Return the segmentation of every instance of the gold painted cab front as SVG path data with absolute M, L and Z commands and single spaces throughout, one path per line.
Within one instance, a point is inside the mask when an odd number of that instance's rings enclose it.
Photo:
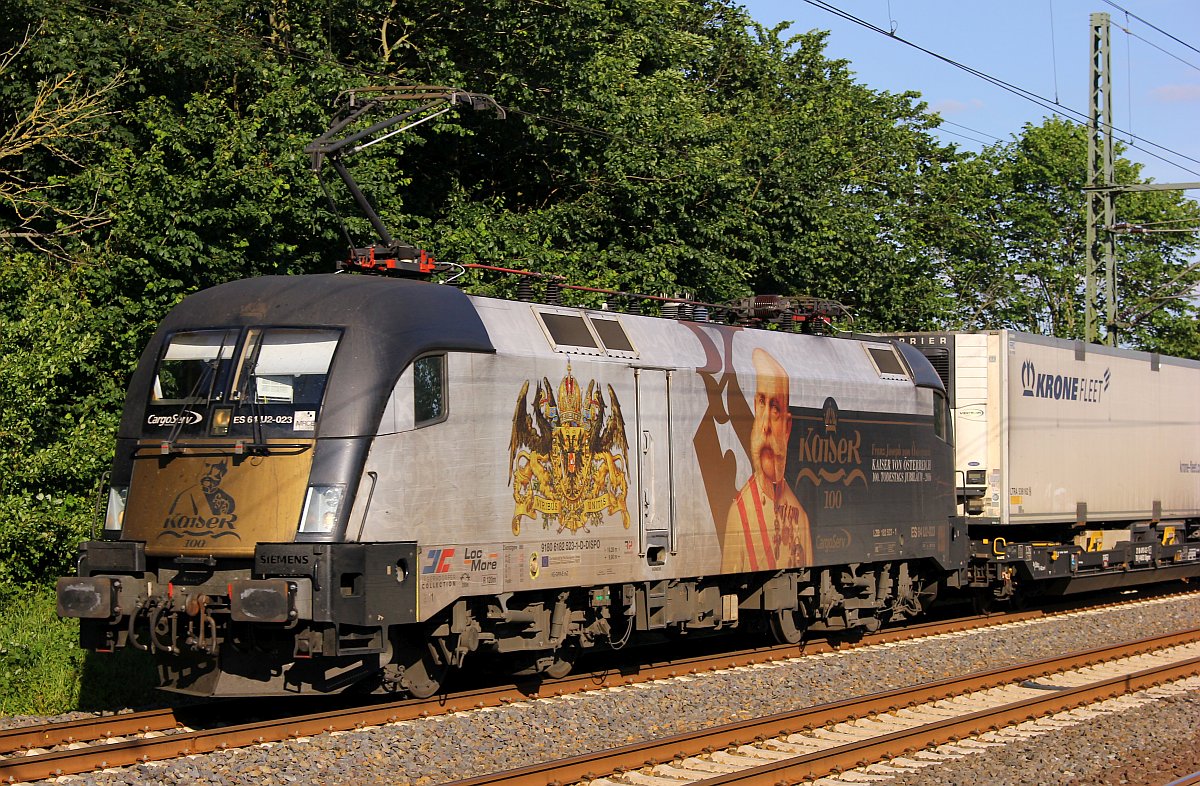
M 195 443 L 162 455 L 160 442 L 141 442 L 134 461 L 123 539 L 145 541 L 147 556 L 200 555 L 230 557 L 253 557 L 256 542 L 293 542 L 301 513 L 313 454 L 313 441 L 293 440 L 272 450 L 269 443 L 265 454 L 238 454 L 225 443 L 215 443 L 211 450 Z

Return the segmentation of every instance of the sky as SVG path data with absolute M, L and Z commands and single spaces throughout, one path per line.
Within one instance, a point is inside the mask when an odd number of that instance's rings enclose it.
M 1144 165 L 1142 176 L 1160 183 L 1200 183 L 1200 0 L 854 0 L 740 0 L 755 20 L 769 27 L 784 20 L 794 22 L 790 31 L 829 30 L 825 56 L 848 61 L 857 82 L 888 92 L 915 91 L 945 121 L 937 133 L 943 141 L 971 150 L 1015 138 L 1027 123 L 1037 124 L 1054 113 L 1087 122 L 1092 12 L 1109 13 L 1113 124 L 1119 141 L 1137 146 L 1126 150 L 1124 156 Z M 1044 99 L 1038 104 L 908 45 L 899 38 Z M 878 33 L 817 6 L 827 4 L 883 30 Z M 1200 199 L 1200 190 L 1190 190 L 1186 196 Z

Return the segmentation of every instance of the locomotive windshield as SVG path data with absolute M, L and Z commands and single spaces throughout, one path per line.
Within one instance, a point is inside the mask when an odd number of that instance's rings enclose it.
M 265 330 L 253 328 L 249 331 L 237 379 L 234 380 L 235 399 L 261 404 L 278 403 L 317 405 L 322 399 L 328 370 L 338 341 L 338 332 L 328 330 L 290 329 Z
M 237 330 L 205 330 L 176 333 L 171 339 L 158 368 L 152 393 L 152 402 L 166 404 L 197 403 L 207 401 L 220 392 L 218 381 L 233 356 L 238 336 Z
M 272 431 L 279 435 L 314 430 L 334 353 L 341 335 L 341 330 L 314 328 L 273 328 L 253 327 L 181 331 L 171 335 L 157 367 L 145 423 L 148 429 L 166 428 L 198 435 L 204 432 L 214 436 L 240 436 L 254 429 Z

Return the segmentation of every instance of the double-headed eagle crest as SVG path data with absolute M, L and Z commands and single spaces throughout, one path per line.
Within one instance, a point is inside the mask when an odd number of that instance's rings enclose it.
M 519 535 L 522 518 L 542 518 L 544 529 L 556 522 L 558 529 L 573 532 L 601 522 L 602 513 L 620 514 L 625 529 L 631 525 L 626 503 L 628 487 L 628 445 L 620 405 L 611 385 L 607 385 L 608 401 L 593 379 L 583 394 L 568 362 L 566 373 L 556 391 L 545 377 L 537 385 L 532 407 L 526 402 L 531 384 L 527 379 L 518 396 L 511 433 L 509 478 L 515 502 L 512 532 Z

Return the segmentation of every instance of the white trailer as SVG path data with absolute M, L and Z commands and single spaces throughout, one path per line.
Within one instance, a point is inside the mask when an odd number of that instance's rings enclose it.
M 1111 548 L 1113 538 L 1125 539 L 1112 531 L 1153 524 L 1166 534 L 1185 519 L 1200 516 L 1200 362 L 1004 330 L 963 333 L 906 334 L 895 338 L 919 347 L 942 373 L 951 399 L 956 438 L 956 472 L 965 513 L 1003 525 L 1079 524 L 1077 542 L 1088 551 Z

